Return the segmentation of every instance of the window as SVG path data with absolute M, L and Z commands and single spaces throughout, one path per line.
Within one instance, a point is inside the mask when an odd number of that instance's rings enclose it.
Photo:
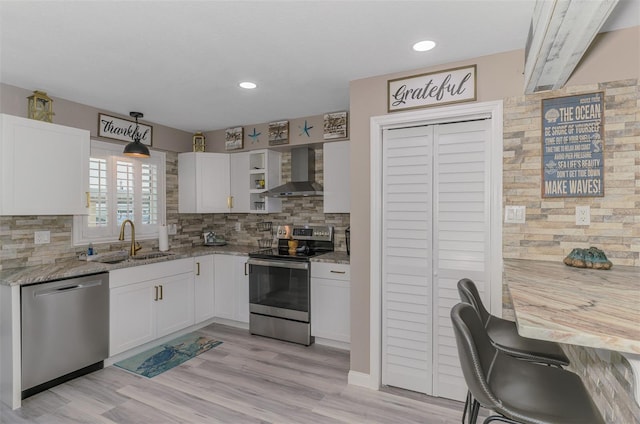
M 80 245 L 92 242 L 109 242 L 118 240 L 120 227 L 125 220 L 130 219 L 135 223 L 136 239 L 148 239 L 157 237 L 159 224 L 164 223 L 165 213 L 165 153 L 152 151 L 149 159 L 139 159 L 122 156 L 123 146 L 91 140 L 91 148 L 89 170 L 89 214 L 85 216 L 74 216 L 74 245 Z

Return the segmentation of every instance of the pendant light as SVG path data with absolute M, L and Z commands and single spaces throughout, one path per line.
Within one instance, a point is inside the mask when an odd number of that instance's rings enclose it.
M 140 112 L 130 112 L 130 116 L 135 118 L 136 126 L 132 136 L 133 141 L 126 145 L 123 154 L 126 156 L 142 158 L 146 158 L 150 157 L 150 153 L 148 147 L 141 142 L 141 136 L 139 132 L 138 118 L 142 118 L 144 115 Z

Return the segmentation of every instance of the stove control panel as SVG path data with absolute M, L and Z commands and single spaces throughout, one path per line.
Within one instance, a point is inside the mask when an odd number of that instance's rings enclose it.
M 285 225 L 277 227 L 276 236 L 279 239 L 311 240 L 324 241 L 333 241 L 333 227 L 329 226 L 305 225 Z

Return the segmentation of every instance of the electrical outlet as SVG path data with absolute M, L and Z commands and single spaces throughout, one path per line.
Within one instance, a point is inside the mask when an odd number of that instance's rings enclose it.
M 576 225 L 590 225 L 590 206 L 586 205 L 588 206 L 576 206 L 576 215 L 575 217 L 576 221 Z
M 505 206 L 505 214 L 504 223 L 526 223 L 526 210 L 525 206 L 507 205 L 509 206 Z
M 34 232 L 34 244 L 46 244 L 50 243 L 50 231 L 38 231 Z
M 176 235 L 177 233 L 177 224 L 168 224 L 167 229 L 167 234 L 170 235 Z
M 241 231 L 242 229 L 241 222 L 236 222 L 235 226 L 235 230 L 237 231 Z

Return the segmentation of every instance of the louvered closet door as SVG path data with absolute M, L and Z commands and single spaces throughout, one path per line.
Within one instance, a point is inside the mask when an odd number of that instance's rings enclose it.
M 456 284 L 459 279 L 469 277 L 476 282 L 484 300 L 488 301 L 485 291 L 490 261 L 490 120 L 476 121 L 387 130 L 383 134 L 382 300 L 382 384 L 408 389 L 432 395 L 462 400 L 466 392 L 449 315 L 451 307 L 459 301 Z
M 462 277 L 471 278 L 477 285 L 486 306 L 490 303 L 485 288 L 489 286 L 490 254 L 490 168 L 490 120 L 476 121 L 439 125 L 434 128 L 434 185 L 435 189 L 434 230 L 434 296 L 437 306 L 434 306 L 434 393 L 443 397 L 462 400 L 466 394 L 466 387 L 460 366 L 450 315 L 452 306 L 460 302 L 456 284 Z
M 382 332 L 382 384 L 400 387 L 423 393 L 432 393 L 432 289 L 431 285 L 432 259 L 432 175 L 433 127 L 417 127 L 397 130 L 385 130 L 383 137 L 383 164 L 382 283 Z

